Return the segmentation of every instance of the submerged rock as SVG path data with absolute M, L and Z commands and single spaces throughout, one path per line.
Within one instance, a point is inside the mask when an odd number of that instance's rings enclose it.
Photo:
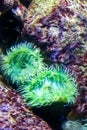
M 27 36 L 30 37 L 30 36 L 35 37 L 35 42 L 37 42 L 39 46 L 44 42 L 43 46 L 45 46 L 45 51 L 43 48 L 44 52 L 46 51 L 48 55 L 49 54 L 47 58 L 59 64 L 63 64 L 72 72 L 75 77 L 77 82 L 80 89 L 80 94 L 78 97 L 77 101 L 73 110 L 75 114 L 72 113 L 73 116 L 78 115 L 78 117 L 82 117 L 83 116 L 87 117 L 87 107 L 86 109 L 87 103 L 87 54 L 87 4 L 86 0 L 45 0 L 47 1 L 39 0 L 32 0 L 30 6 L 26 8 L 26 7 L 19 3 L 21 2 L 17 0 L 17 2 L 16 6 L 14 3 L 15 0 L 10 0 L 10 5 L 8 1 L 4 0 L 4 5 L 11 7 L 12 7 L 12 11 L 16 17 L 17 18 L 21 19 L 23 21 L 24 25 L 22 32 L 23 36 Z M 85 90 L 83 95 L 83 92 L 84 88 Z M 16 7 L 15 9 L 14 6 Z
M 87 2 L 85 1 L 76 0 L 72 1 L 73 0 L 68 0 L 58 1 L 54 7 L 54 3 L 53 2 L 53 6 L 50 6 L 51 3 L 50 1 L 49 4 L 50 7 L 49 8 L 46 0 L 45 3 L 44 3 L 39 0 L 40 1 L 37 0 L 36 2 L 33 0 L 28 9 L 28 13 L 26 15 L 24 19 L 24 23 L 23 34 L 29 36 L 34 36 L 39 46 L 43 43 L 44 43 L 45 49 L 48 55 L 48 58 L 55 62 L 59 64 L 63 64 L 72 72 L 75 77 L 78 84 L 80 90 L 80 94 L 78 97 L 77 101 L 73 110 L 78 117 L 87 117 L 87 70 Z M 85 93 L 83 95 L 83 89 L 85 89 Z M 49 13 L 45 12 L 48 11 Z M 42 5 L 44 4 L 45 6 Z M 40 5 L 41 3 L 41 7 Z
M 10 90 L 12 89 L 8 88 L 7 87 L 1 80 L 0 82 L 0 130 L 8 130 L 6 129 L 13 130 L 33 130 L 31 129 L 38 130 L 36 129 L 41 130 L 51 130 L 51 129 L 45 121 L 44 121 L 40 118 L 34 115 L 30 109 L 30 108 L 25 107 L 25 105 L 19 94 L 17 94 L 15 90 Z
M 64 47 L 68 44 L 72 44 L 74 41 L 79 42 L 81 33 L 84 33 L 86 24 L 87 17 L 86 16 L 86 10 L 87 8 L 84 4 L 82 7 L 81 3 L 77 3 L 76 4 L 77 0 L 72 1 L 70 0 L 63 1 L 59 0 L 60 1 L 55 0 L 47 1 L 44 2 L 39 0 L 33 0 L 30 5 L 28 9 L 28 11 L 24 19 L 24 25 L 23 34 L 32 35 L 34 35 L 36 38 L 38 42 L 45 42 L 57 44 L 55 45 L 59 47 Z M 56 47 L 54 45 L 54 48 L 51 47 L 50 49 L 52 50 Z M 84 20 L 85 18 L 85 23 Z M 82 9 L 82 13 L 81 11 Z
M 81 118 L 86 119 L 87 119 L 87 87 L 83 87 L 83 89 L 81 86 L 81 92 L 77 99 L 76 103 L 74 104 L 71 112 L 69 113 L 68 118 L 69 119 L 73 120 L 78 119 L 83 119 Z

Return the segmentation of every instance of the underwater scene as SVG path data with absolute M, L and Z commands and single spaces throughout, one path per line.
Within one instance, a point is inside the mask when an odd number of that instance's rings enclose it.
M 87 0 L 0 0 L 0 130 L 87 130 Z

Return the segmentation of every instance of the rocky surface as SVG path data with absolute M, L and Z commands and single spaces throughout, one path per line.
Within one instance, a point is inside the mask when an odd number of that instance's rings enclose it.
M 37 6 L 34 6 L 34 8 L 32 8 L 32 4 L 35 4 L 33 3 L 31 4 L 28 9 L 29 11 L 27 15 L 24 19 L 24 23 L 23 34 L 29 36 L 34 36 L 37 42 L 37 44 L 41 45 L 43 42 L 43 46 L 45 46 L 45 49 L 48 54 L 48 58 L 58 64 L 64 64 L 69 70 L 72 73 L 76 80 L 79 88 L 79 92 L 80 92 L 77 100 L 75 104 L 74 105 L 73 110 L 78 116 L 78 118 L 81 117 L 87 118 L 87 6 L 86 1 L 80 2 L 82 1 L 76 0 L 73 1 L 69 0 L 63 1 L 65 0 L 58 2 L 54 8 L 54 6 L 50 7 L 52 9 L 49 13 L 44 16 L 43 13 L 40 13 L 40 18 L 39 16 L 39 12 L 45 12 L 45 10 L 46 6 L 42 11 L 41 8 L 40 3 L 37 2 Z M 31 12 L 31 10 L 35 11 L 33 16 Z M 29 13 L 30 11 L 30 15 Z
M 30 109 L 30 108 L 25 107 L 25 105 L 22 99 L 19 94 L 16 94 L 18 93 L 14 90 L 9 89 L 11 88 L 6 88 L 10 86 L 6 86 L 1 80 L 0 82 L 0 130 L 51 130 L 51 129 L 45 121 L 44 121 L 40 118 L 34 115 Z M 0 78 L 2 79 L 1 76 Z
M 8 1 L 4 0 L 4 6 L 7 7 L 7 5 L 12 8 L 11 10 L 17 19 L 19 18 L 23 22 L 24 26 L 22 26 L 22 36 L 27 36 L 28 38 L 33 37 L 35 38 L 35 42 L 37 42 L 37 45 L 40 46 L 42 45 L 44 48 L 44 54 L 46 55 L 47 52 L 47 60 L 51 60 L 55 63 L 60 64 L 64 64 L 74 76 L 76 79 L 78 85 L 79 91 L 80 92 L 76 102 L 73 107 L 73 109 L 69 116 L 71 118 L 78 117 L 87 118 L 87 1 L 85 0 L 61 0 L 42 1 L 40 0 L 32 0 L 31 4 L 27 8 L 17 0 L 13 0 Z M 14 4 L 15 2 L 16 1 L 17 4 Z M 43 7 L 43 3 L 44 1 L 44 5 Z

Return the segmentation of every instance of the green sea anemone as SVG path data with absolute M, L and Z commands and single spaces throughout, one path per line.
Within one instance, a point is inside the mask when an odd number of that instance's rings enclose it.
M 57 66 L 55 67 L 51 67 L 42 71 L 30 81 L 25 85 L 20 86 L 18 90 L 23 96 L 29 106 L 34 107 L 38 107 L 51 105 L 51 104 L 56 102 L 69 103 L 73 103 L 75 100 L 75 98 L 78 92 L 77 91 L 77 87 L 75 79 L 71 76 L 67 70 L 62 67 L 57 67 Z
M 8 77 L 10 79 L 12 83 L 16 83 L 18 85 L 25 83 L 28 79 L 34 75 L 43 68 L 43 62 L 42 64 L 43 59 L 40 53 L 40 50 L 38 49 L 31 43 L 23 42 L 25 43 L 21 43 L 17 45 L 11 47 L 7 53 L 6 55 L 2 55 L 0 60 L 1 68 L 2 71 L 4 75 Z

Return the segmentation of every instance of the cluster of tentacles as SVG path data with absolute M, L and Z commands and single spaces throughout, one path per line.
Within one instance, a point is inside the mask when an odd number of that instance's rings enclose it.
M 1 130 L 4 129 L 13 130 L 18 129 L 16 130 L 23 129 L 33 129 L 37 130 L 36 129 L 40 130 L 44 129 L 45 130 L 51 130 L 51 129 L 45 121 L 44 121 L 39 117 L 35 116 L 29 107 L 26 107 L 24 102 L 20 95 L 14 90 L 9 88 L 10 86 L 3 83 L 4 81 L 2 77 L 1 76 L 0 74 L 0 128 Z
M 44 45 L 45 49 L 44 54 L 46 51 L 48 55 L 48 58 L 55 62 L 59 64 L 61 63 L 63 64 L 76 76 L 77 82 L 81 91 L 74 108 L 74 112 L 76 112 L 76 114 L 80 116 L 84 113 L 87 118 L 87 112 L 86 108 L 87 104 L 86 100 L 87 90 L 87 4 L 86 0 L 82 1 L 78 0 L 71 1 L 73 0 L 65 0 L 57 2 L 59 0 L 52 0 L 52 4 L 50 1 L 49 4 L 50 8 L 47 14 L 47 10 L 49 7 L 47 9 L 48 3 L 47 5 L 46 3 L 44 7 L 40 6 L 43 4 L 40 0 L 34 1 L 36 0 L 32 0 L 30 6 L 25 7 L 20 1 L 12 0 L 8 1 L 4 0 L 4 1 L 3 5 L 8 8 L 9 7 L 11 7 L 12 12 L 14 13 L 16 17 L 21 19 L 22 22 L 23 20 L 24 25 L 22 31 L 22 36 L 24 36 L 31 37 L 29 36 L 35 37 L 35 41 L 39 42 L 38 43 L 38 46 Z M 85 91 L 83 96 L 83 87 Z

